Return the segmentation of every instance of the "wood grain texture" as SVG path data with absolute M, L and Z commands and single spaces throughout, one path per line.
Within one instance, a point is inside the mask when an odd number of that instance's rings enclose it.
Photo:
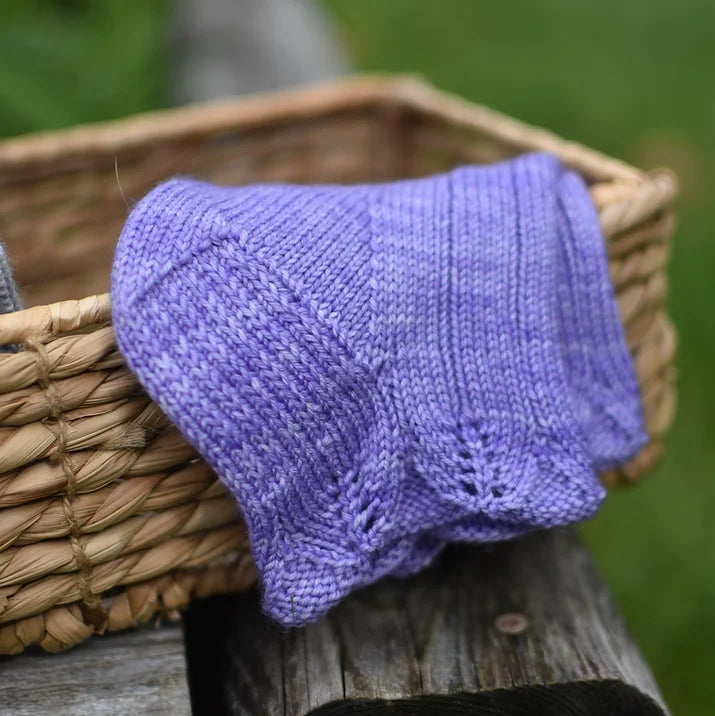
M 191 714 L 181 625 L 172 624 L 156 628 L 149 626 L 122 633 L 98 637 L 66 653 L 50 654 L 31 649 L 18 657 L 3 657 L 0 663 L 0 712 L 5 716 L 119 716 L 141 714 L 182 715 Z
M 353 594 L 322 620 L 301 630 L 280 630 L 261 615 L 256 592 L 195 602 L 185 616 L 190 684 L 194 714 L 236 714 L 296 716 L 306 714 L 532 714 L 556 716 L 602 714 L 654 715 L 668 713 L 658 688 L 583 546 L 572 531 L 553 531 L 498 545 L 450 547 L 430 569 L 408 580 L 387 579 Z

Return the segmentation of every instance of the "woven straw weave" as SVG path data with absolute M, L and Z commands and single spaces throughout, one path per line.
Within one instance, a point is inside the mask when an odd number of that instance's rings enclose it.
M 651 442 L 631 463 L 602 477 L 607 484 L 633 480 L 655 461 L 674 410 L 674 331 L 665 313 L 666 276 L 676 183 L 669 171 L 645 173 L 573 143 L 437 91 L 413 78 L 365 77 L 308 89 L 141 116 L 123 121 L 0 142 L 0 229 L 29 309 L 0 317 L 0 343 L 23 344 L 20 353 L 0 355 L 0 653 L 17 653 L 35 642 L 51 652 L 66 649 L 94 633 L 125 628 L 159 616 L 173 617 L 192 597 L 247 588 L 256 581 L 245 530 L 231 498 L 136 382 L 115 348 L 107 291 L 113 247 L 130 204 L 166 177 L 182 172 L 229 185 L 261 181 L 320 182 L 359 182 L 428 174 L 464 163 L 484 163 L 535 150 L 551 151 L 588 180 L 607 239 L 611 271 L 630 348 L 634 356 Z

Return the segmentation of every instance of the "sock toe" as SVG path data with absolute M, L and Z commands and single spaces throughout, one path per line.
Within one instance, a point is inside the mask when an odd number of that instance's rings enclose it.
M 596 212 L 583 180 L 574 172 L 566 171 L 561 175 L 558 186 L 559 208 L 558 222 L 562 272 L 558 283 L 561 342 L 572 399 L 596 470 L 611 468 L 634 456 L 647 442 L 638 383 L 626 341 L 610 276 L 604 238 L 601 233 Z

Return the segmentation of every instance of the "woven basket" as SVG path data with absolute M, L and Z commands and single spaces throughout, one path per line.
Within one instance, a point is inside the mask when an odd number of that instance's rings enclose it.
M 142 391 L 117 352 L 110 320 L 108 285 L 113 247 L 131 203 L 169 175 L 183 172 L 228 185 L 264 181 L 313 182 L 361 182 L 427 174 L 460 164 L 489 162 L 533 150 L 553 151 L 588 180 L 607 239 L 611 272 L 638 376 L 651 441 L 637 457 L 619 471 L 602 475 L 606 484 L 633 480 L 654 462 L 673 414 L 675 334 L 665 312 L 666 276 L 676 183 L 669 171 L 645 173 L 573 143 L 437 91 L 412 78 L 363 77 L 314 88 L 147 115 L 116 122 L 0 142 L 0 229 L 29 309 L 0 317 L 0 343 L 22 344 L 22 351 L 0 356 L 0 653 L 17 653 L 35 642 L 51 652 L 65 649 L 100 631 L 122 629 L 158 616 L 176 616 L 192 597 L 248 588 L 256 580 L 245 531 L 232 499 L 154 403 Z

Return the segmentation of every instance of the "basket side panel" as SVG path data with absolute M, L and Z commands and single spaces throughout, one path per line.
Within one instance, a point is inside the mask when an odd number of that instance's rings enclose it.
M 5 243 L 27 306 L 38 305 L 107 292 L 114 246 L 130 207 L 156 184 L 176 174 L 186 174 L 227 185 L 277 181 L 315 183 L 370 181 L 396 175 L 396 161 L 390 149 L 395 144 L 385 140 L 393 125 L 380 106 L 367 107 L 271 125 L 169 138 L 138 148 L 133 145 L 110 154 L 78 154 L 65 159 L 61 164 L 37 165 L 0 177 L 0 233 Z

